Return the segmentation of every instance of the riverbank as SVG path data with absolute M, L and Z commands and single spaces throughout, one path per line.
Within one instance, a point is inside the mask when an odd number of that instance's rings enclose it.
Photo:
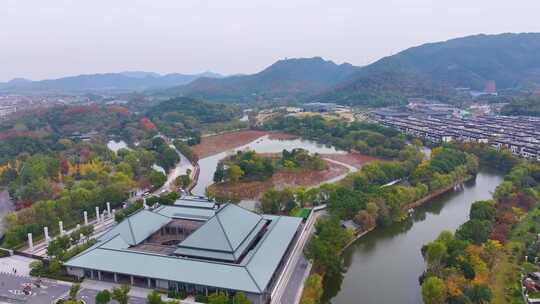
M 270 178 L 264 181 L 240 182 L 234 184 L 227 182 L 209 185 L 208 190 L 218 197 L 226 197 L 235 200 L 248 200 L 259 199 L 263 193 L 272 188 L 280 190 L 286 187 L 312 187 L 336 178 L 345 175 L 349 172 L 348 168 L 335 162 L 323 159 L 327 168 L 321 171 L 287 170 L 281 170 L 277 172 Z
M 363 304 L 390 303 L 423 303 L 417 279 L 425 270 L 426 265 L 420 252 L 423 245 L 437 237 L 442 230 L 454 231 L 468 219 L 471 204 L 475 201 L 489 199 L 496 186 L 503 181 L 502 176 L 492 172 L 481 170 L 474 179 L 464 182 L 463 186 L 457 191 L 447 191 L 437 195 L 417 206 L 414 213 L 405 220 L 383 228 L 375 229 L 363 235 L 349 245 L 341 254 L 344 265 L 344 272 L 334 276 L 326 278 L 324 282 L 324 294 L 320 303 L 351 304 L 356 304 L 361 296 Z M 380 293 L 381 286 L 386 286 L 386 290 L 392 290 L 392 293 Z
M 424 197 L 416 201 L 406 205 L 403 208 L 404 211 L 407 211 L 411 209 L 415 209 L 419 207 L 432 200 L 437 198 L 443 194 L 448 192 L 454 189 L 465 182 L 469 181 L 475 177 L 474 175 L 470 175 L 466 177 L 459 179 L 450 185 L 427 195 Z M 355 237 L 341 250 L 341 254 L 350 246 L 358 240 L 365 236 L 370 232 L 376 229 L 378 227 L 374 227 L 365 231 L 355 232 Z

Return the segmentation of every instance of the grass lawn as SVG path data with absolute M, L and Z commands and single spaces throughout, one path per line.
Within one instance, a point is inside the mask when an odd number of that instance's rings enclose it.
M 493 275 L 491 286 L 493 294 L 492 304 L 519 304 L 523 302 L 519 293 L 519 289 L 515 290 L 519 287 L 518 280 L 519 274 L 517 270 L 517 266 L 512 261 L 510 254 L 504 252 L 497 260 L 494 268 L 496 271 Z M 507 252 L 511 252 L 509 246 L 507 246 Z

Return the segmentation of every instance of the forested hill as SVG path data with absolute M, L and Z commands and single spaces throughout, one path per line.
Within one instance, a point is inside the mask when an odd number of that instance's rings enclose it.
M 175 73 L 163 75 L 149 72 L 129 72 L 79 75 L 47 80 L 34 81 L 23 79 L 15 79 L 6 83 L 0 83 L 0 91 L 20 93 L 29 92 L 84 92 L 93 91 L 97 92 L 102 91 L 137 91 L 150 89 L 165 88 L 189 83 L 201 77 L 222 77 L 221 75 L 210 72 L 198 74 L 183 74 Z
M 201 78 L 189 84 L 167 90 L 168 94 L 176 95 L 178 94 L 211 100 L 230 101 L 244 101 L 278 99 L 282 98 L 289 99 L 295 99 L 308 96 L 322 92 L 343 81 L 360 68 L 345 63 L 338 65 L 331 61 L 327 61 L 319 57 L 309 58 L 287 59 L 276 62 L 259 73 L 248 75 L 233 76 L 219 79 Z
M 330 90 L 317 96 L 317 100 L 331 100 L 348 104 L 365 104 L 376 105 L 382 103 L 394 103 L 407 97 L 420 96 L 451 97 L 453 88 L 466 87 L 482 91 L 488 81 L 494 80 L 498 89 L 511 88 L 530 88 L 540 84 L 540 33 L 524 33 L 522 34 L 476 35 L 435 43 L 430 43 L 407 49 L 395 55 L 384 58 L 357 71 L 349 80 L 339 84 Z

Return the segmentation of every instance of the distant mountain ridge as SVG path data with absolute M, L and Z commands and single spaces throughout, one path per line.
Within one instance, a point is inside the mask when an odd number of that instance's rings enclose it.
M 494 81 L 498 88 L 514 88 L 523 89 L 540 86 L 540 33 L 529 33 L 515 34 L 507 33 L 496 35 L 474 35 L 441 42 L 429 43 L 407 49 L 397 54 L 383 58 L 370 65 L 359 67 L 348 64 L 339 65 L 318 57 L 280 60 L 259 73 L 215 79 L 201 78 L 189 84 L 165 90 L 167 94 L 188 96 L 219 101 L 247 101 L 275 99 L 288 99 L 304 101 L 317 101 L 336 102 L 344 104 L 377 106 L 404 103 L 408 97 L 427 97 L 445 100 L 454 98 L 456 87 L 466 87 L 475 90 L 483 90 L 488 81 Z
M 174 73 L 162 75 L 157 73 L 138 71 L 128 71 L 119 73 L 87 74 L 66 77 L 55 79 L 36 81 L 18 78 L 5 83 L 0 83 L 0 90 L 10 92 L 73 92 L 104 91 L 140 91 L 150 89 L 166 88 L 189 83 L 201 77 L 223 77 L 222 75 L 211 72 L 206 72 L 198 74 L 184 74 Z
M 182 95 L 204 99 L 236 102 L 263 99 L 298 98 L 307 96 L 327 90 L 336 84 L 346 79 L 360 68 L 346 63 L 339 65 L 331 61 L 325 60 L 320 57 L 300 58 L 280 60 L 256 74 L 232 76 L 218 79 L 200 78 L 188 84 L 165 90 L 168 95 Z
M 408 97 L 428 96 L 443 99 L 452 97 L 454 87 L 465 87 L 482 91 L 488 81 L 494 81 L 497 87 L 501 89 L 513 88 L 524 89 L 540 86 L 540 37 L 540 33 L 531 33 L 513 34 L 507 33 L 496 35 L 477 35 L 453 39 L 444 42 L 430 43 L 407 49 L 395 55 L 386 57 L 357 71 L 350 79 L 315 97 L 316 100 L 332 100 L 339 103 L 372 105 L 393 104 Z

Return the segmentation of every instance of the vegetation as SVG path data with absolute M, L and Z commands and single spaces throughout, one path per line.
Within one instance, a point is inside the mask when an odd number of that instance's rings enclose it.
M 99 292 L 98 292 L 95 297 L 95 303 L 98 304 L 108 304 L 111 300 L 111 294 L 108 290 L 104 290 Z
M 497 187 L 492 200 L 475 202 L 471 207 L 469 220 L 458 229 L 455 234 L 444 232 L 434 241 L 425 245 L 422 249 L 422 253 L 428 265 L 428 270 L 421 278 L 424 300 L 427 304 L 431 297 L 439 296 L 439 303 L 488 303 L 492 300 L 497 303 L 521 303 L 521 289 L 519 282 L 519 269 L 525 272 L 528 267 L 526 261 L 537 256 L 539 251 L 536 234 L 540 226 L 533 218 L 539 218 L 537 201 L 540 197 L 540 165 L 518 160 L 504 154 L 495 158 L 481 146 L 467 148 L 481 156 L 481 163 L 491 159 L 495 160 L 498 168 L 507 171 L 504 182 Z M 511 170 L 507 170 L 508 166 L 512 166 Z M 526 260 L 522 257 L 530 255 Z
M 388 158 L 395 158 L 406 145 L 405 137 L 398 131 L 376 124 L 361 122 L 348 123 L 340 120 L 327 120 L 320 116 L 310 116 L 301 118 L 290 116 L 279 115 L 266 122 L 262 127 L 268 130 L 277 130 L 293 134 L 337 147 L 349 151 L 354 150 L 366 155 Z
M 203 127 L 213 124 L 218 123 L 228 122 L 241 116 L 241 109 L 235 106 L 214 103 L 183 97 L 180 97 L 167 100 L 147 110 L 147 115 L 162 133 L 172 138 L 185 138 L 190 146 L 200 143 L 200 133 Z
M 536 117 L 540 116 L 540 96 L 536 96 L 529 96 L 518 98 L 513 99 L 510 103 L 504 106 L 501 110 L 501 114 L 506 115 L 517 115 L 532 116 L 536 116 Z
M 263 156 L 252 151 L 239 151 L 234 155 L 219 163 L 214 174 L 214 183 L 225 182 L 230 182 L 235 183 L 239 181 L 262 181 L 270 178 L 277 170 L 303 170 L 310 171 L 314 170 L 319 171 L 327 168 L 318 154 L 310 155 L 309 152 L 303 149 L 294 149 L 291 151 L 283 150 L 280 157 Z
M 300 302 L 300 304 L 314 304 L 319 303 L 319 299 L 321 298 L 323 291 L 323 282 L 322 284 L 323 278 L 318 274 L 311 274 L 306 280 Z

